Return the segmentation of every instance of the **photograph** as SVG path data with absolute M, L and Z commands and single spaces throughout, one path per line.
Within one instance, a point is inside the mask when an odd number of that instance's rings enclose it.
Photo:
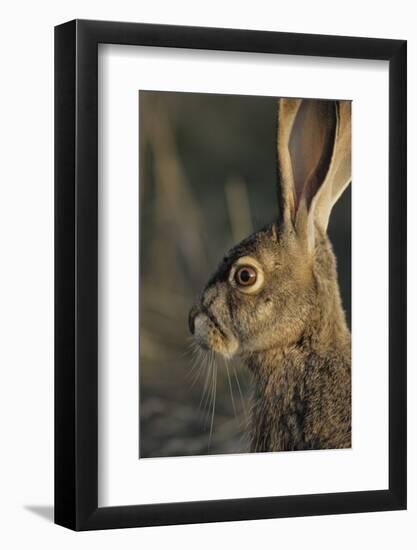
M 369 540 L 377 550 L 417 548 L 417 469 L 417 426 L 417 284 L 417 126 L 416 113 L 417 71 L 417 36 L 413 4 L 404 0 L 377 5 L 350 2 L 342 12 L 330 0 L 244 3 L 213 0 L 206 6 L 189 0 L 141 2 L 23 0 L 3 5 L 1 113 L 3 144 L 0 215 L 2 241 L 1 300 L 2 324 L 0 406 L 2 422 L 0 549 L 87 550 L 187 550 L 254 549 L 276 545 L 293 550 L 360 550 Z
M 139 346 L 139 459 L 143 458 L 352 448 L 351 414 L 351 121 L 352 101 L 347 98 L 317 99 L 139 90 Z

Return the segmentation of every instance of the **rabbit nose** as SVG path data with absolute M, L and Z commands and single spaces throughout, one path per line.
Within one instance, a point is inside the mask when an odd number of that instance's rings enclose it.
M 192 335 L 194 335 L 195 327 L 194 322 L 197 315 L 199 311 L 197 307 L 198 306 L 193 306 L 190 311 L 189 314 L 188 321 L 189 329 Z

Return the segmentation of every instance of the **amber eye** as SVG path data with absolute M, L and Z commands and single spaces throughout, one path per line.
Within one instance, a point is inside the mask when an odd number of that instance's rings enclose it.
M 236 271 L 235 276 L 235 280 L 238 285 L 247 287 L 255 284 L 257 280 L 257 271 L 253 267 L 249 266 L 242 266 Z

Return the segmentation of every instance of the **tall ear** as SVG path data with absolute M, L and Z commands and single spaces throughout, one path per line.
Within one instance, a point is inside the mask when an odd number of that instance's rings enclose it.
M 290 139 L 295 119 L 301 103 L 301 99 L 291 99 L 281 98 L 278 103 L 277 140 L 278 182 L 278 198 L 281 222 L 287 225 L 295 222 L 296 204 L 296 194 L 294 181 L 293 166 L 289 148 Z
M 284 224 L 292 224 L 299 232 L 304 233 L 312 245 L 314 238 L 314 228 L 316 223 L 326 231 L 332 207 L 350 181 L 351 175 L 351 139 L 350 102 L 343 101 L 280 99 L 278 110 L 277 150 L 278 156 L 279 197 L 281 218 Z
M 332 208 L 351 181 L 351 101 L 337 101 L 336 108 L 337 122 L 335 140 L 331 162 L 326 177 L 317 194 L 314 205 L 314 215 L 316 223 L 325 231 L 327 228 Z

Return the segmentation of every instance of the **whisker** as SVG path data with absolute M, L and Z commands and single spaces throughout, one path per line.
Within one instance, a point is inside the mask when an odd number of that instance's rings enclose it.
M 209 359 L 209 355 L 204 355 L 203 358 L 203 367 L 206 372 L 206 373 L 202 394 L 201 399 L 199 404 L 199 408 L 205 410 L 209 394 L 209 388 L 211 380 L 211 371 L 210 364 L 208 364 Z
M 240 398 L 245 417 L 248 418 L 248 411 L 247 411 L 245 399 L 244 399 L 241 387 L 237 373 L 235 367 L 232 365 L 231 365 L 238 389 L 240 396 Z
M 204 370 L 201 362 L 194 371 L 195 372 L 189 372 L 187 376 L 189 378 L 190 384 L 190 388 L 191 390 L 200 379 Z
M 200 364 L 197 371 L 189 375 L 190 381 L 190 389 L 192 389 L 200 379 L 202 374 L 202 369 Z
M 199 405 L 199 409 L 203 411 L 204 418 L 204 422 L 209 422 L 210 427 L 209 432 L 208 445 L 207 450 L 209 451 L 211 447 L 213 435 L 215 411 L 216 407 L 217 391 L 218 366 L 216 360 L 216 354 L 211 349 L 207 352 L 202 351 L 201 348 L 197 348 L 197 353 L 194 358 L 191 370 L 187 375 L 193 376 L 192 387 L 200 378 L 202 373 L 205 372 L 204 382 L 200 401 Z M 236 415 L 235 404 L 233 394 L 232 396 L 232 403 Z M 231 388 L 231 379 L 228 371 L 229 384 Z
M 201 351 L 199 349 L 198 351 L 192 359 L 192 363 L 189 372 L 187 373 L 187 377 L 193 379 L 195 376 L 197 370 L 197 378 L 199 375 L 202 367 L 203 359 L 202 360 L 203 355 Z
M 207 392 L 207 399 L 205 405 L 205 412 L 206 410 L 205 419 L 207 423 L 209 421 L 211 409 L 213 401 L 214 378 L 214 356 L 210 351 L 208 357 L 210 376 L 209 374 L 210 384 L 210 391 Z
M 233 409 L 235 418 L 237 418 L 237 415 L 235 403 L 233 393 L 232 383 L 230 375 L 228 366 L 228 362 L 226 358 L 223 358 L 223 361 L 225 365 L 228 381 L 231 399 Z
M 202 368 L 202 350 L 196 347 L 193 351 L 193 356 L 191 359 L 191 366 L 190 370 L 186 374 L 186 378 L 192 380 L 191 388 L 195 384 L 196 380 L 200 377 Z
M 214 373 L 213 402 L 211 420 L 210 431 L 208 445 L 208 451 L 210 450 L 212 438 L 214 421 L 215 410 L 216 400 L 217 380 L 217 363 L 215 363 Z
M 193 356 L 201 350 L 193 337 L 191 337 L 190 339 L 189 337 L 188 345 L 184 352 L 181 355 L 182 358 L 186 356 Z

